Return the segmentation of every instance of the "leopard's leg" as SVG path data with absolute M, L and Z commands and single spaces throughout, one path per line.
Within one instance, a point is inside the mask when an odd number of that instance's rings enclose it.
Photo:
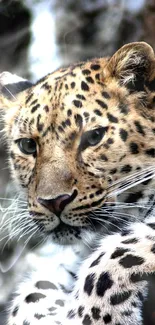
M 26 282 L 22 285 L 20 289 L 21 293 L 15 297 L 14 301 L 11 307 L 10 314 L 8 320 L 8 325 L 47 325 L 62 324 L 59 320 L 64 308 L 65 308 L 65 304 L 70 294 L 63 291 L 59 284 L 56 284 L 45 277 L 33 282 L 34 281 Z
M 22 325 L 37 324 L 38 320 L 34 316 L 38 310 L 44 312 L 43 316 L 39 321 L 40 324 L 49 325 L 58 324 L 67 325 L 71 324 L 78 325 L 100 325 L 104 324 L 119 325 L 143 325 L 142 312 L 141 314 L 143 301 L 147 295 L 147 285 L 146 276 L 155 271 L 155 235 L 154 224 L 147 225 L 140 223 L 134 225 L 124 233 L 109 236 L 105 239 L 101 240 L 99 248 L 85 261 L 81 267 L 73 298 L 66 294 L 65 297 L 60 296 L 61 291 L 58 287 L 59 300 L 64 300 L 64 308 L 60 310 L 60 308 L 56 310 L 55 315 L 48 315 L 49 302 L 53 303 L 56 298 L 53 293 L 48 290 L 46 292 L 46 296 L 39 300 L 37 311 L 34 307 L 33 301 L 30 306 L 25 306 L 26 301 L 23 302 L 23 310 L 27 307 L 27 315 L 31 314 L 31 319 L 25 318 L 23 324 L 15 315 L 14 322 L 9 324 Z M 20 312 L 17 313 L 19 317 L 22 312 L 20 300 Z
M 40 257 L 40 262 L 36 271 L 30 273 L 24 281 L 20 284 L 12 303 L 8 311 L 8 325 L 45 325 L 60 324 L 59 318 L 61 317 L 64 312 L 66 302 L 70 298 L 70 294 L 72 290 L 75 279 L 75 272 L 77 271 L 79 262 L 79 256 L 71 250 L 64 250 L 59 252 L 55 255 L 48 258 Z
M 98 250 L 91 255 L 85 262 L 81 268 L 75 291 L 76 296 L 72 308 L 68 308 L 65 325 L 76 322 L 80 325 L 100 325 L 104 324 L 117 325 L 143 325 L 142 310 L 143 301 L 147 295 L 147 276 L 155 271 L 155 229 L 155 223 L 147 223 L 149 224 L 138 223 L 133 225 L 126 231 L 119 234 L 109 236 L 101 241 Z

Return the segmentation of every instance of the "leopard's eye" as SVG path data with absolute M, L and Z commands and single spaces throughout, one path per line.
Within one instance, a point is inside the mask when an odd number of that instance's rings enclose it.
M 18 146 L 22 153 L 27 154 L 25 155 L 30 155 L 35 154 L 37 150 L 37 146 L 35 141 L 31 138 L 23 138 L 16 140 L 16 144 L 17 142 Z
M 87 138 L 87 140 L 90 146 L 93 146 L 98 144 L 101 140 L 103 136 L 103 132 L 101 128 L 97 129 L 96 129 L 88 133 Z
M 108 127 L 99 127 L 99 128 L 89 131 L 86 132 L 82 135 L 80 145 L 80 150 L 84 150 L 88 147 L 90 146 L 94 146 L 98 144 L 102 139 L 105 133 L 108 129 Z

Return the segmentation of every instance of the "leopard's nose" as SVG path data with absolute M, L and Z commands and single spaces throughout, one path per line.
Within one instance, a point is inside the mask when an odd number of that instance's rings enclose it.
M 77 195 L 77 191 L 75 189 L 73 193 L 72 194 L 72 195 L 65 194 L 55 197 L 57 198 L 51 199 L 38 198 L 38 202 L 43 206 L 46 207 L 46 208 L 57 216 L 59 217 L 61 213 L 68 204 L 74 200 Z

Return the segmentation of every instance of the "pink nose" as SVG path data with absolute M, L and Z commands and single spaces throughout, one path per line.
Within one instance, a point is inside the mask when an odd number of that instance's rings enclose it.
M 56 215 L 59 216 L 66 206 L 67 205 L 74 200 L 77 195 L 77 191 L 75 189 L 72 195 L 64 194 L 59 196 L 54 199 L 48 199 L 38 198 L 38 202 L 43 206 L 47 208 L 50 211 Z

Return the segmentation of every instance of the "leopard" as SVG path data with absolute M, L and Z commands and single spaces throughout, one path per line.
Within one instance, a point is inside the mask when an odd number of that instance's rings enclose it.
M 0 103 L 10 163 L 11 173 L 27 203 L 27 224 L 49 238 L 51 242 L 63 248 L 63 253 L 70 247 L 74 256 L 69 266 L 62 265 L 60 256 L 61 273 L 58 272 L 58 265 L 51 259 L 45 263 L 41 260 L 42 268 L 37 270 L 21 283 L 9 311 L 7 325 L 33 325 L 37 324 L 82 325 L 140 325 L 144 324 L 142 309 L 148 294 L 148 278 L 155 270 L 155 137 L 155 58 L 153 49 L 146 42 L 136 42 L 122 46 L 112 57 L 98 58 L 61 68 L 47 75 L 34 84 L 19 79 L 15 84 L 6 78 L 1 78 L 1 88 Z M 15 85 L 16 91 L 12 93 Z

